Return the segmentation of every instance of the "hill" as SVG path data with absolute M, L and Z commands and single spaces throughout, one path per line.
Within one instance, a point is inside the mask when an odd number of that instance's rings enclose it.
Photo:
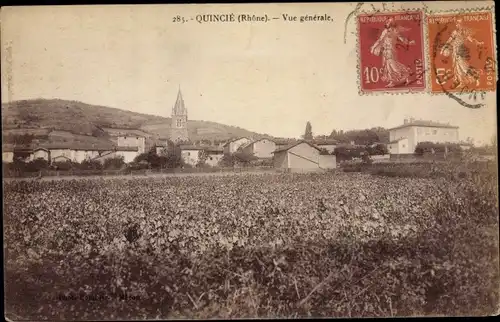
M 169 137 L 171 119 L 153 115 L 144 114 L 103 106 L 87 104 L 82 102 L 56 99 L 35 99 L 10 102 L 2 105 L 2 127 L 3 135 L 10 135 L 31 134 L 45 141 L 54 141 L 56 137 L 60 138 L 64 137 L 65 142 L 70 142 L 78 139 L 79 142 L 87 140 L 95 143 L 96 140 L 109 142 L 109 132 L 114 132 L 109 129 L 126 129 L 143 132 L 151 142 Z M 207 140 L 224 141 L 236 137 L 247 136 L 258 138 L 271 136 L 253 132 L 237 127 L 211 122 L 195 120 L 188 120 L 189 137 L 192 141 Z M 48 135 L 56 131 L 58 135 Z

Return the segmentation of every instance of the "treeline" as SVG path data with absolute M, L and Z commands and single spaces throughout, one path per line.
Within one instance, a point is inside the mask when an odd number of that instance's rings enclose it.
M 330 139 L 335 140 L 340 143 L 349 143 L 353 142 L 357 145 L 370 145 L 378 143 L 389 143 L 389 130 L 381 127 L 373 127 L 375 128 L 360 130 L 346 130 L 348 131 L 334 129 L 329 136 L 319 136 L 315 138 Z
M 343 161 L 347 161 L 358 158 L 368 158 L 371 156 L 380 155 L 384 155 L 388 154 L 388 150 L 386 144 L 377 144 L 373 145 L 369 145 L 365 146 L 361 145 L 343 145 L 337 146 L 334 150 L 332 154 L 334 154 L 338 162 Z
M 71 161 L 62 161 L 49 163 L 47 160 L 41 158 L 27 162 L 17 159 L 10 163 L 3 162 L 3 170 L 9 173 L 37 172 L 45 170 L 63 171 L 78 170 L 120 170 L 127 166 L 122 156 L 112 157 L 101 162 L 94 160 L 85 160 L 80 163 Z
M 462 147 L 456 143 L 443 143 L 425 142 L 421 142 L 416 145 L 415 151 L 414 151 L 416 155 L 432 154 L 439 153 L 447 153 L 451 154 L 462 153 L 463 151 Z
M 149 151 L 138 155 L 128 166 L 133 170 L 150 169 L 171 168 L 175 168 L 182 167 L 184 164 L 182 157 L 181 152 L 179 145 L 169 143 L 168 146 L 163 153 L 157 154 L 155 146 L 149 150 Z

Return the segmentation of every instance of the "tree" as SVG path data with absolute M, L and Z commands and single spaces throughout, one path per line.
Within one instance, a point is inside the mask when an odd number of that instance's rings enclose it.
M 249 165 L 254 161 L 258 160 L 258 157 L 255 156 L 251 153 L 244 151 L 238 151 L 233 154 L 233 155 L 235 163 L 239 163 L 243 165 L 243 166 L 247 166 Z
M 320 155 L 330 155 L 329 151 L 327 149 L 323 148 L 321 148 L 320 151 Z
M 146 152 L 140 154 L 135 157 L 133 162 L 136 163 L 138 163 L 142 161 L 147 161 L 148 155 L 150 155 Z
M 438 153 L 459 153 L 463 152 L 459 144 L 453 143 L 444 143 L 424 142 L 419 142 L 416 147 L 415 150 L 415 154 L 419 155 L 423 155 L 427 153 L 433 153 L 431 154 Z
M 32 161 L 27 164 L 25 170 L 29 172 L 35 172 L 49 168 L 49 164 L 48 163 L 45 159 L 41 158 L 39 158 L 37 159 Z
M 103 166 L 102 165 L 99 161 L 95 160 L 85 160 L 79 164 L 80 168 L 84 170 L 102 170 Z
M 196 165 L 196 167 L 204 167 L 206 163 L 206 160 L 208 156 L 205 150 L 199 150 L 198 153 L 198 161 Z
M 368 145 L 367 150 L 370 155 L 383 155 L 388 154 L 388 150 L 386 145 L 384 144 L 377 144 L 374 146 L 369 146 Z
M 312 127 L 310 122 L 308 121 L 306 125 L 305 133 L 303 137 L 306 140 L 312 140 L 313 138 Z
M 185 164 L 182 158 L 182 152 L 179 146 L 175 144 L 171 144 L 169 148 L 169 152 L 167 156 L 166 157 L 166 162 L 165 166 L 168 168 L 176 168 L 181 167 Z
M 56 170 L 67 171 L 73 168 L 74 166 L 72 161 L 68 160 L 67 161 L 63 161 L 55 162 L 52 163 L 52 168 L 54 168 Z
M 219 166 L 224 167 L 233 167 L 235 163 L 235 159 L 234 159 L 233 155 L 229 154 L 230 153 L 225 153 L 222 158 L 221 158 L 219 162 Z
M 103 165 L 104 169 L 120 169 L 125 165 L 124 158 L 123 156 L 114 156 L 116 157 L 106 159 Z
M 389 143 L 389 131 L 381 127 L 375 127 L 375 128 L 359 130 L 351 130 L 347 131 L 339 130 L 333 130 L 330 135 L 329 138 L 333 139 L 341 143 L 348 143 L 352 141 L 356 144 L 365 145 L 370 145 L 376 143 Z

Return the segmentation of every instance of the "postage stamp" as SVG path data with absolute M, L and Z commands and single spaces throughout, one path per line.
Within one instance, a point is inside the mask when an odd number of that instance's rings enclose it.
M 357 15 L 358 33 L 358 51 L 359 67 L 358 74 L 360 85 L 360 93 L 365 94 L 377 92 L 418 92 L 426 90 L 426 83 L 424 59 L 423 14 L 421 10 L 402 12 L 379 12 L 371 14 L 361 14 Z
M 441 14 L 434 14 L 427 16 L 426 22 L 428 47 L 428 54 L 430 67 L 429 74 L 430 89 L 432 93 L 456 93 L 471 92 L 492 91 L 496 90 L 496 65 L 492 11 L 469 11 Z

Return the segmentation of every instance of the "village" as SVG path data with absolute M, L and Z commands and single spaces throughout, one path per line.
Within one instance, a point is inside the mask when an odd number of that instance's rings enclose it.
M 109 144 L 49 143 L 39 143 L 35 141 L 28 145 L 3 144 L 2 157 L 3 163 L 44 161 L 49 165 L 69 163 L 78 164 L 87 162 L 103 164 L 112 160 L 119 160 L 124 165 L 133 165 L 147 159 L 146 155 L 151 153 L 165 157 L 177 153 L 180 160 L 174 167 L 231 167 L 258 165 L 293 172 L 325 171 L 336 168 L 338 164 L 345 160 L 341 152 L 371 149 L 378 151 L 369 155 L 370 162 L 388 162 L 392 160 L 415 160 L 416 156 L 415 152 L 418 145 L 423 143 L 446 144 L 444 156 L 449 146 L 458 146 L 463 152 L 474 146 L 469 142 L 459 142 L 459 127 L 451 125 L 427 120 L 404 119 L 401 125 L 389 129 L 389 142 L 385 144 L 376 142 L 367 147 L 354 142 L 340 143 L 333 139 L 325 138 L 303 137 L 299 139 L 278 140 L 270 137 L 236 137 L 224 142 L 201 140 L 191 143 L 188 132 L 188 113 L 180 88 L 171 115 L 171 133 L 170 138 L 156 139 L 152 140 L 146 132 L 134 129 L 105 128 L 110 137 Z M 347 159 L 355 161 L 363 159 L 363 151 Z M 438 154 L 438 158 L 442 158 L 444 153 Z

